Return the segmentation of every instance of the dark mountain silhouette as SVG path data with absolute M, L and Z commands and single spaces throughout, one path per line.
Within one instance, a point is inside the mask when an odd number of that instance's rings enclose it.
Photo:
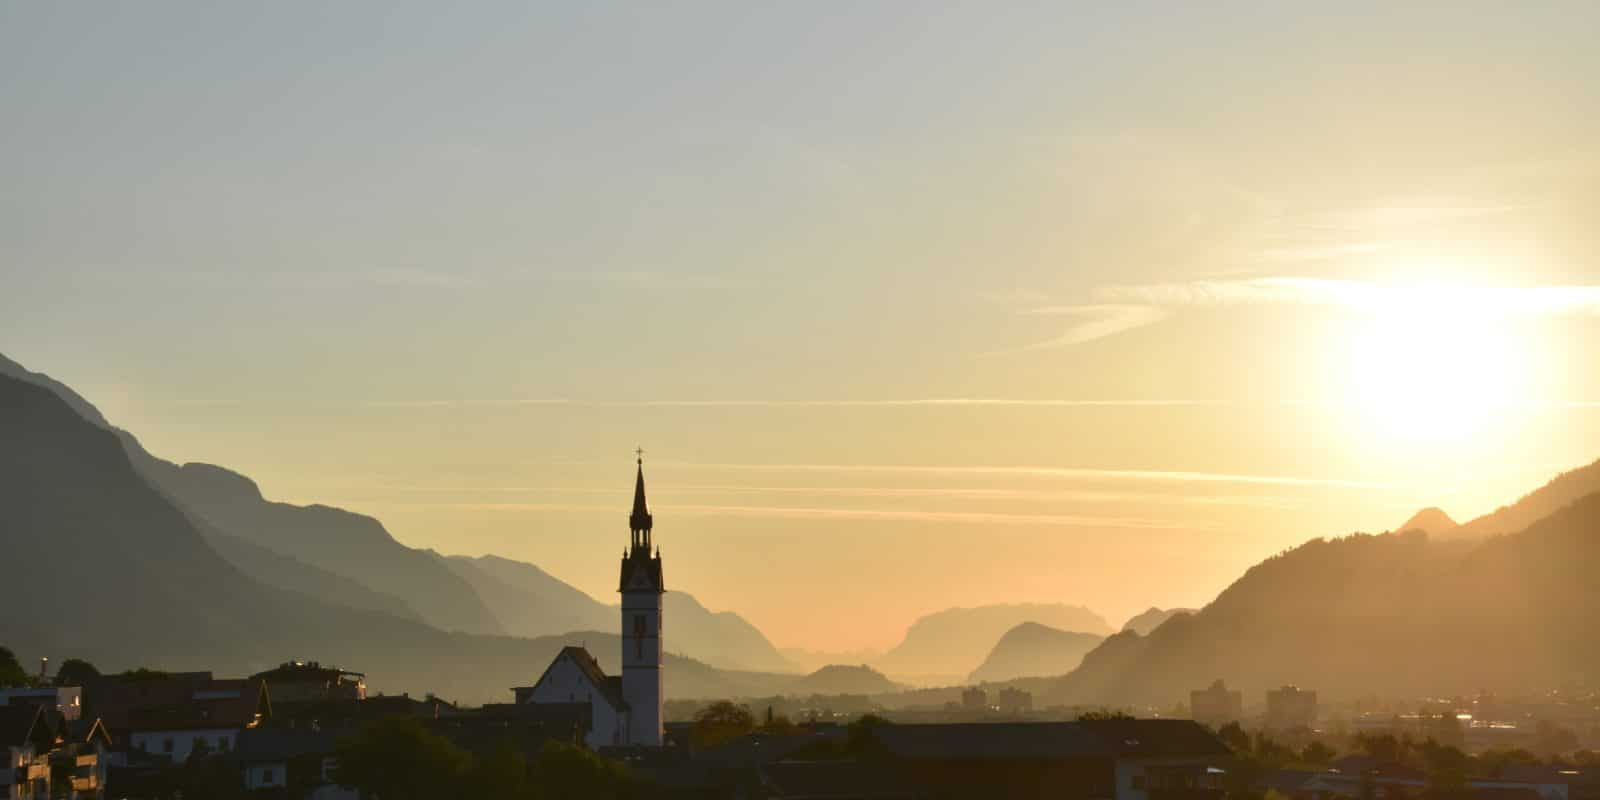
M 176 465 L 156 458 L 135 456 L 133 463 L 146 478 L 196 518 L 220 532 L 351 579 L 373 591 L 398 597 L 427 623 L 440 629 L 476 633 L 503 633 L 507 632 L 471 585 L 425 550 L 407 547 L 394 539 L 375 518 L 323 505 L 299 506 L 265 500 L 253 480 L 218 466 L 199 463 Z
M 813 694 L 834 695 L 841 694 L 868 695 L 895 692 L 904 689 L 881 673 L 867 665 L 827 665 L 810 674 L 793 681 L 785 690 L 786 695 L 809 695 Z
M 1429 507 L 1417 512 L 1399 527 L 1395 528 L 1395 532 L 1421 531 L 1433 537 L 1437 537 L 1448 534 L 1458 527 L 1457 523 L 1442 510 L 1436 507 Z
M 266 501 L 253 480 L 224 468 L 196 462 L 180 466 L 149 454 L 132 433 L 113 427 L 93 405 L 65 384 L 0 356 L 0 372 L 49 389 L 87 420 L 118 435 L 136 469 L 186 513 L 198 531 L 225 560 L 267 585 L 312 595 L 324 601 L 357 609 L 385 611 L 444 629 L 543 637 L 584 630 L 611 630 L 619 623 L 616 608 L 602 603 L 531 564 L 497 557 L 450 557 L 400 544 L 375 519 L 326 506 L 303 507 Z M 674 625 L 673 652 L 707 656 L 724 668 L 791 672 L 795 669 L 757 629 L 734 612 L 711 612 L 686 593 L 669 592 L 665 603 Z
M 618 624 L 618 611 L 615 605 L 603 604 L 582 591 L 554 577 L 532 564 L 491 555 L 474 558 L 462 556 L 436 556 L 469 582 L 496 613 L 511 635 L 534 637 L 584 630 L 610 630 Z M 785 659 L 761 632 L 735 612 L 711 612 L 688 593 L 669 591 L 665 597 L 664 613 L 672 622 L 672 637 L 667 646 L 673 651 L 690 655 L 726 669 L 784 672 L 794 672 L 795 666 Z
M 1446 534 L 1448 538 L 1468 539 L 1510 533 L 1522 530 L 1543 518 L 1590 494 L 1600 491 L 1600 461 L 1562 473 L 1545 485 L 1523 497 L 1516 502 L 1463 524 Z
M 1575 681 L 1592 684 L 1600 674 L 1600 641 L 1591 635 L 1590 622 L 1600 609 L 1600 494 L 1591 494 L 1517 533 L 1487 539 L 1470 548 L 1432 541 L 1422 532 L 1317 539 L 1256 565 L 1199 613 L 1172 618 L 1145 638 L 1128 631 L 1109 638 L 1041 699 L 1046 703 L 1147 704 L 1169 706 L 1220 677 L 1254 698 L 1268 688 L 1289 682 L 1316 689 L 1332 700 L 1357 696 L 1451 696 L 1489 687 L 1502 691 L 1531 691 Z
M 1105 638 L 1101 635 L 1060 630 L 1033 622 L 1025 622 L 1006 632 L 985 660 L 967 679 L 969 683 L 1000 682 L 1022 677 L 1061 675 L 1077 667 L 1084 655 L 1093 649 Z
M 1195 609 L 1174 608 L 1165 610 L 1152 607 L 1128 620 L 1121 629 L 1125 631 L 1131 630 L 1143 635 L 1147 635 L 1162 624 L 1172 617 L 1181 614 L 1190 614 L 1195 613 Z
M 400 598 L 403 604 L 393 609 L 402 616 L 417 616 L 440 629 L 493 633 L 505 632 L 471 586 L 422 550 L 406 547 L 393 539 L 376 519 L 325 506 L 302 507 L 267 501 L 250 479 L 220 467 L 197 463 L 179 465 L 152 456 L 132 434 L 111 425 L 98 409 L 66 385 L 0 355 L 0 373 L 48 389 L 84 419 L 115 434 L 127 450 L 131 465 L 152 485 L 171 498 L 196 523 L 202 534 L 229 536 L 286 558 L 243 565 L 260 580 L 282 588 L 304 591 L 320 586 L 329 590 L 328 572 L 341 576 L 356 585 L 321 596 L 326 600 L 369 609 L 384 596 Z M 245 547 L 221 539 L 219 549 L 230 555 L 245 556 Z
M 0 543 L 12 564 L 46 565 L 50 568 L 11 570 L 0 584 L 0 601 L 12 608 L 48 608 L 48 613 L 15 615 L 5 628 L 6 643 L 19 653 L 85 658 L 110 670 L 146 666 L 175 670 L 210 669 L 223 674 L 246 674 L 301 655 L 369 671 L 369 683 L 378 690 L 435 691 L 447 698 L 472 701 L 507 699 L 506 687 L 534 682 L 560 647 L 578 638 L 605 662 L 616 658 L 621 643 L 616 635 L 595 633 L 533 639 L 449 633 L 387 613 L 346 607 L 262 583 L 222 558 L 170 498 L 151 487 L 135 469 L 115 434 L 87 420 L 49 389 L 0 375 L 0 507 Z M 676 697 L 715 697 L 778 691 L 794 679 L 788 676 L 725 672 L 683 657 L 668 656 L 668 692 Z
M 979 665 L 1005 632 L 1024 622 L 1035 622 L 1062 630 L 1105 635 L 1113 631 L 1101 617 L 1086 608 L 1061 604 L 1012 604 L 949 609 L 921 617 L 912 624 L 902 642 L 873 665 L 891 675 L 924 677 L 953 683 L 959 681 Z

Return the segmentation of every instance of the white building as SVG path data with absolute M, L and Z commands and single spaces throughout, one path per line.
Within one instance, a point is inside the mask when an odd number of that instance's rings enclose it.
M 621 561 L 619 588 L 621 596 L 622 676 L 607 676 L 592 655 L 582 647 L 564 647 L 534 686 L 514 689 L 518 703 L 557 704 L 589 703 L 591 718 L 586 743 L 593 748 L 618 745 L 661 746 L 663 737 L 664 651 L 662 628 L 664 585 L 660 552 L 653 549 L 651 539 L 653 520 L 647 506 L 641 458 L 638 467 L 630 526 L 632 540 Z

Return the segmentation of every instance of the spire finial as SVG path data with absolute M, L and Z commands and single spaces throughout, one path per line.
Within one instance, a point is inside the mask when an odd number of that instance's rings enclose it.
M 636 446 L 635 451 L 637 464 L 642 467 L 642 456 L 644 452 L 643 447 Z

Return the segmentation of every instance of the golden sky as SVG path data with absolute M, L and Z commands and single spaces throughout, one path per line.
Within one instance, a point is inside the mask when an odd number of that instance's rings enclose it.
M 1600 386 L 1592 368 L 1600 335 L 1600 73 L 1594 4 L 1415 4 L 1206 4 L 872 5 L 854 10 L 709 4 L 657 9 L 352 4 L 258 8 L 3 6 L 0 25 L 0 352 L 72 384 L 164 458 L 220 463 L 255 477 L 270 498 L 370 512 L 410 546 L 524 558 L 605 599 L 625 537 L 632 447 L 643 445 L 669 584 L 752 619 L 778 644 L 835 649 L 889 646 L 914 616 L 949 606 L 1029 600 L 1088 604 L 1116 623 L 1144 607 L 1203 604 L 1253 562 L 1311 537 L 1388 529 L 1427 504 L 1468 519 L 1600 455 Z

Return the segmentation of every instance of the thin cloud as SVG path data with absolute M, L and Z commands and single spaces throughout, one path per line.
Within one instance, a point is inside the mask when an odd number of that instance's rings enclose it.
M 1296 276 L 1277 276 L 1236 280 L 1187 282 L 1104 288 L 1099 295 L 1125 301 L 1136 301 L 1164 308 L 1248 305 L 1296 305 L 1330 307 L 1362 312 L 1378 312 L 1432 308 L 1486 316 L 1541 316 L 1600 313 L 1600 286 L 1580 285 L 1556 286 L 1500 287 L 1434 285 L 1396 286 L 1366 282 Z
M 1038 307 L 1027 310 L 1026 314 L 1068 316 L 1077 320 L 1057 337 L 1018 348 L 1002 351 L 995 354 L 1024 352 L 1070 346 L 1085 343 L 1160 322 L 1170 314 L 1164 309 L 1150 304 L 1105 303 L 1101 304 Z
M 367 403 L 369 407 L 390 408 L 518 407 L 523 406 L 567 406 L 589 408 L 712 407 L 838 408 L 959 407 L 979 407 L 984 406 L 1058 408 L 1208 406 L 1218 404 L 1210 401 L 1179 399 L 1043 399 L 964 397 L 942 398 L 773 400 L 769 399 L 669 399 L 618 401 L 557 398 L 453 400 L 377 401 Z
M 905 465 L 771 464 L 688 462 L 656 461 L 655 465 L 694 469 L 769 472 L 878 473 L 924 475 L 997 475 L 1078 480 L 1115 480 L 1181 483 L 1230 483 L 1254 485 L 1293 486 L 1316 486 L 1357 489 L 1388 489 L 1388 485 L 1365 481 L 1331 478 L 1181 471 L 1133 470 L 1012 466 L 927 466 Z
M 870 521 L 901 521 L 966 524 L 1051 526 L 1100 529 L 1107 528 L 1182 531 L 1209 531 L 1213 526 L 1132 517 L 898 510 L 845 509 L 783 506 L 707 505 L 652 504 L 655 512 L 696 516 L 724 516 L 801 519 L 844 519 Z M 615 514 L 615 507 L 565 504 L 528 503 L 398 503 L 385 506 L 402 509 L 446 508 L 491 512 L 584 512 Z

